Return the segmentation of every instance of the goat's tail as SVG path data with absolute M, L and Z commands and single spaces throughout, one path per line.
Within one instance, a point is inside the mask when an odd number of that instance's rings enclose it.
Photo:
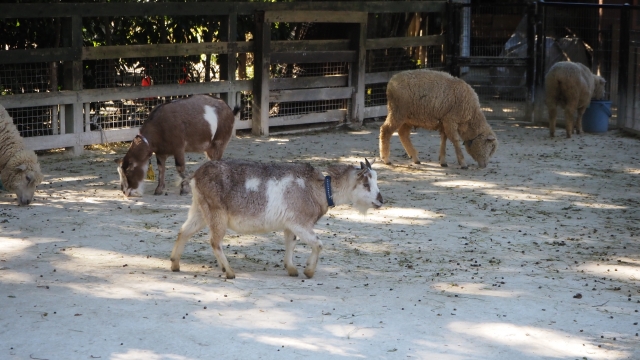
M 234 117 L 236 117 L 237 119 L 239 112 L 240 114 L 241 107 L 239 105 L 235 105 L 233 109 L 233 113 Z

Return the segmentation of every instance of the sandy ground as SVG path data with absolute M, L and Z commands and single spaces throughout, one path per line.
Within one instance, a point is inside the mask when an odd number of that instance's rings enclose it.
M 334 359 L 345 358 L 406 359 L 640 359 L 640 140 L 611 131 L 603 135 L 588 134 L 571 138 L 548 138 L 548 129 L 492 121 L 501 144 L 487 169 L 479 169 L 467 154 L 470 170 L 460 170 L 450 143 L 448 147 L 448 169 L 437 164 L 439 134 L 420 130 L 412 136 L 424 163 L 412 166 L 395 135 L 392 139 L 392 166 L 375 163 L 385 207 L 363 216 L 347 206 L 335 207 L 315 227 L 325 247 L 314 279 L 288 277 L 282 265 L 284 247 L 281 234 L 227 235 L 225 250 L 238 278 L 227 282 L 214 262 L 206 230 L 188 242 L 179 273 L 170 272 L 168 259 L 179 228 L 187 215 L 191 197 L 178 195 L 174 165 L 169 168 L 167 195 L 153 196 L 154 183 L 147 184 L 145 197 L 127 200 L 121 194 L 113 160 L 126 152 L 126 146 L 88 151 L 76 159 L 62 153 L 40 155 L 45 177 L 32 207 L 17 207 L 14 195 L 0 192 L 0 359 Z M 232 139 L 225 157 L 261 160 L 306 161 L 321 167 L 335 161 L 354 164 L 378 156 L 378 122 L 357 131 L 337 130 L 319 133 L 258 138 L 247 136 Z M 310 249 L 299 245 L 295 258 L 301 270 Z M 204 158 L 192 153 L 188 166 L 194 171 Z

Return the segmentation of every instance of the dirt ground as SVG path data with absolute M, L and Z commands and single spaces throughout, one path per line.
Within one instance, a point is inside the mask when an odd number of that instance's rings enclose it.
M 481 170 L 465 152 L 470 170 L 458 168 L 452 146 L 448 144 L 448 169 L 437 164 L 439 134 L 421 130 L 411 135 L 424 163 L 411 166 L 396 135 L 392 139 L 392 166 L 374 163 L 385 206 L 364 216 L 347 206 L 334 207 L 315 227 L 325 246 L 314 279 L 288 277 L 282 265 L 284 250 L 281 233 L 247 235 L 227 234 L 225 251 L 238 277 L 228 282 L 216 266 L 206 230 L 196 235 L 187 245 L 179 273 L 170 272 L 169 256 L 179 228 L 189 212 L 190 196 L 179 196 L 174 165 L 168 168 L 167 194 L 152 196 L 155 184 L 148 182 L 143 198 L 126 199 L 120 192 L 114 160 L 126 153 L 127 146 L 89 150 L 74 159 L 63 152 L 39 155 L 46 181 L 40 185 L 33 206 L 18 208 L 14 195 L 0 192 L 0 359 L 338 359 L 342 358 L 407 359 L 640 359 L 640 139 L 614 131 L 564 138 L 564 129 L 552 140 L 545 129 L 504 122 L 491 122 L 501 145 L 487 168 Z M 321 167 L 332 162 L 353 163 L 378 157 L 378 123 L 371 123 L 357 131 L 342 130 L 261 138 L 244 136 L 232 140 L 224 157 L 260 160 L 305 161 Z M 295 256 L 301 270 L 310 248 L 299 245 Z M 188 167 L 194 171 L 205 157 L 192 153 Z

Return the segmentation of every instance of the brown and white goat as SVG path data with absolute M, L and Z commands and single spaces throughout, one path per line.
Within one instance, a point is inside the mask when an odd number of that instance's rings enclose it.
M 314 275 L 322 245 L 313 231 L 314 224 L 328 211 L 330 206 L 350 203 L 363 214 L 370 208 L 382 207 L 383 201 L 377 185 L 377 175 L 365 158 L 366 164 L 361 163 L 360 169 L 349 165 L 333 165 L 328 167 L 326 176 L 309 164 L 299 163 L 262 163 L 239 160 L 208 161 L 195 172 L 191 181 L 193 196 L 188 218 L 182 226 L 171 255 L 171 269 L 178 272 L 180 268 L 179 262 L 187 240 L 205 226 L 209 226 L 211 235 L 210 242 L 215 256 L 227 279 L 235 279 L 235 274 L 223 252 L 222 241 L 227 229 L 240 233 L 260 233 L 283 230 L 285 243 L 285 268 L 290 276 L 297 276 L 298 272 L 292 259 L 297 237 L 312 247 L 312 252 L 307 261 L 304 273 L 309 279 Z
M 126 196 L 142 196 L 144 180 L 152 153 L 156 154 L 158 170 L 158 185 L 153 194 L 161 196 L 165 187 L 165 163 L 168 156 L 174 156 L 176 167 L 179 175 L 182 179 L 180 194 L 184 195 L 189 193 L 188 176 L 185 169 L 185 152 L 204 152 L 209 160 L 220 160 L 233 132 L 235 117 L 239 111 L 239 106 L 233 110 L 221 99 L 206 95 L 196 95 L 190 97 L 159 105 L 154 108 L 140 130 L 140 134 L 136 136 L 124 158 L 116 160 L 121 183 L 121 189 Z

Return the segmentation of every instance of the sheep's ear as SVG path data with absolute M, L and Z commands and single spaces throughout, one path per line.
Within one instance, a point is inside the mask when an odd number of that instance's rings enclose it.
M 17 165 L 16 170 L 22 171 L 25 171 L 27 168 L 26 164 L 22 164 L 18 166 Z
M 496 140 L 495 136 L 491 135 L 492 136 L 488 136 L 486 140 L 489 141 L 496 141 Z

